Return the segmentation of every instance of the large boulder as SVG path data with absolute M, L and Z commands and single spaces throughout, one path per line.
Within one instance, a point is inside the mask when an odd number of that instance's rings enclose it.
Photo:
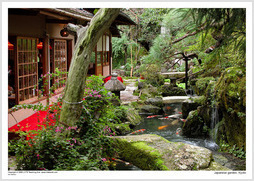
M 112 138 L 115 139 L 115 145 L 118 150 L 120 158 L 125 160 L 144 170 L 198 170 L 202 170 L 209 169 L 212 162 L 212 152 L 208 149 L 179 142 L 171 142 L 157 135 L 143 134 L 144 135 L 118 136 Z M 229 170 L 228 168 L 224 167 L 217 163 L 216 162 L 217 167 L 213 167 L 209 170 Z
M 110 127 L 116 130 L 117 134 L 120 135 L 126 134 L 131 132 L 131 128 L 132 130 L 136 125 L 140 124 L 140 123 L 142 119 L 137 110 L 131 107 L 125 106 L 123 107 L 122 105 L 122 108 L 116 109 L 114 113 L 117 117 L 119 121 L 119 123 L 112 124 Z
M 153 105 L 159 107 L 163 107 L 164 103 L 163 105 L 163 101 L 162 97 L 157 97 L 153 98 L 148 98 L 145 102 L 145 104 L 149 105 Z
M 189 112 L 197 109 L 197 107 L 202 105 L 202 103 L 198 101 L 200 100 L 198 99 L 202 99 L 199 97 L 197 98 L 192 99 L 188 99 L 184 101 L 183 100 L 182 107 L 182 115 L 183 119 L 186 119 L 188 116 Z
M 162 86 L 161 89 L 162 95 L 163 97 L 168 96 L 186 96 L 186 93 L 184 89 L 180 87 L 174 87 L 171 85 L 166 84 Z
M 163 113 L 163 109 L 160 107 L 152 105 L 142 105 L 139 107 L 140 111 L 140 112 L 145 113 L 158 114 L 162 114 Z

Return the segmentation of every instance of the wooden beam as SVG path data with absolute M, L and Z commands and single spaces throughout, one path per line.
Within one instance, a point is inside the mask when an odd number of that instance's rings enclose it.
M 77 21 L 72 19 L 70 20 L 66 20 L 52 19 L 46 19 L 46 23 L 53 23 L 66 24 L 71 23 L 76 24 L 77 22 Z
M 70 20 L 70 18 L 59 15 L 45 11 L 42 11 L 41 9 L 40 14 L 41 14 L 56 18 L 62 20 Z

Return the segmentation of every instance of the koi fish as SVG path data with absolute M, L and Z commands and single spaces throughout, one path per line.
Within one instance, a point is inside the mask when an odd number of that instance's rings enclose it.
M 151 116 L 146 117 L 148 118 L 153 118 L 159 116 L 157 115 L 153 115 Z
M 178 112 L 178 114 L 182 114 L 182 112 Z
M 176 119 L 177 119 L 182 115 L 178 114 L 174 114 L 176 115 L 165 116 L 167 117 L 159 118 L 160 119 L 173 119 L 171 118 Z
M 168 116 L 161 118 L 157 118 L 160 119 L 168 119 L 170 117 Z
M 158 127 L 158 130 L 164 129 L 165 128 L 169 126 L 170 125 L 166 125 Z
M 146 131 L 144 130 L 146 129 L 142 129 L 135 131 L 129 134 L 134 134 L 142 132 Z
M 167 106 L 166 109 L 169 110 L 173 107 Z
M 179 135 L 182 130 L 183 129 L 179 128 L 176 130 L 176 135 Z
M 186 120 L 184 119 L 179 119 L 183 122 L 186 122 Z

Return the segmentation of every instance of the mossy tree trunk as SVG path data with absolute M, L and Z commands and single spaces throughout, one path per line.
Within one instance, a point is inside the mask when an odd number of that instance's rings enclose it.
M 74 53 L 72 57 L 71 64 L 67 80 L 63 98 L 63 103 L 60 118 L 60 123 L 70 126 L 75 126 L 80 117 L 82 109 L 82 104 L 79 104 L 82 100 L 84 92 L 85 83 L 88 69 L 88 66 L 90 62 L 92 52 L 99 39 L 103 34 L 111 25 L 114 20 L 118 16 L 120 9 L 116 8 L 105 8 L 99 10 L 93 18 L 88 26 L 84 27 L 77 26 L 73 25 L 67 25 L 70 31 L 76 32 L 77 36 L 77 44 L 76 42 Z

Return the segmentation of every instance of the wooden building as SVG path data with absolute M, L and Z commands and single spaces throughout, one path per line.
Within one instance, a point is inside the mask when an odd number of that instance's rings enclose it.
M 91 9 L 79 8 L 81 9 L 71 8 L 10 8 L 8 11 L 8 70 L 9 68 L 8 77 L 8 88 L 13 89 L 12 94 L 9 95 L 9 102 L 13 104 L 32 103 L 38 101 L 38 90 L 40 87 L 38 80 L 42 74 L 54 73 L 56 69 L 63 72 L 67 72 L 69 69 L 76 39 L 73 35 L 68 34 L 65 30 L 67 24 L 71 23 L 84 26 L 93 18 L 95 9 Z M 99 40 L 92 54 L 91 62 L 89 66 L 88 75 L 99 75 L 106 76 L 112 73 L 112 46 L 111 41 L 112 37 L 119 37 L 120 35 L 116 25 L 136 25 L 128 16 L 121 12 L 112 25 Z M 60 77 L 55 78 L 49 83 L 52 85 L 56 82 L 61 82 L 61 80 L 66 79 L 67 75 L 64 74 Z M 57 91 L 60 92 L 64 84 L 59 83 Z M 48 95 L 48 90 L 45 88 L 44 95 Z

